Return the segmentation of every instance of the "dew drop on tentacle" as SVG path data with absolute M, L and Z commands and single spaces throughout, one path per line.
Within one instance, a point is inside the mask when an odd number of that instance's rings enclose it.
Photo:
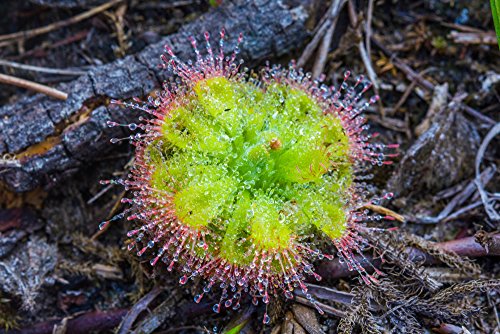
M 266 313 L 268 312 L 266 312 L 263 317 L 263 324 L 267 324 L 266 325 L 270 323 L 270 319 L 271 320 L 269 315 Z

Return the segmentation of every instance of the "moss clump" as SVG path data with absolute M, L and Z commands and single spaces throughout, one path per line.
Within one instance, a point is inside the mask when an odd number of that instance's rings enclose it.
M 236 264 L 246 264 L 253 259 L 249 250 L 270 251 L 289 248 L 293 239 L 320 231 L 331 238 L 340 238 L 346 227 L 343 192 L 350 186 L 352 177 L 348 138 L 336 116 L 322 113 L 322 108 L 302 90 L 284 84 L 274 83 L 263 89 L 252 84 L 222 77 L 214 77 L 197 82 L 190 95 L 164 118 L 161 128 L 162 137 L 150 144 L 146 151 L 154 169 L 150 186 L 173 196 L 173 206 L 179 220 L 193 229 L 208 229 L 211 247 L 207 250 Z

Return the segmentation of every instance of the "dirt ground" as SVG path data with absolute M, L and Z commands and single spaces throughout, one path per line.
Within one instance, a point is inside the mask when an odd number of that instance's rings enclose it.
M 348 333 L 500 333 L 500 245 L 499 164 L 500 56 L 488 1 L 438 0 L 261 1 L 153 0 L 3 0 L 0 5 L 0 73 L 37 82 L 70 95 L 63 100 L 0 82 L 0 333 L 191 333 L 195 332 Z M 257 70 L 268 61 L 286 65 L 293 59 L 313 74 L 325 73 L 325 83 L 338 84 L 345 69 L 368 76 L 381 100 L 367 111 L 368 122 L 383 143 L 400 143 L 400 153 L 392 165 L 374 169 L 374 193 L 393 192 L 394 198 L 370 209 L 396 218 L 391 221 L 368 222 L 370 247 L 366 254 L 385 274 L 379 285 L 366 286 L 336 260 L 316 264 L 324 279 L 311 285 L 311 291 L 326 312 L 321 316 L 301 295 L 287 302 L 278 298 L 270 307 L 271 325 L 262 326 L 262 309 L 247 301 L 239 311 L 213 313 L 210 299 L 199 304 L 192 302 L 200 283 L 179 286 L 177 274 L 153 272 L 126 248 L 126 234 L 130 226 L 125 219 L 113 221 L 107 229 L 99 231 L 99 223 L 124 210 L 119 200 L 127 195 L 121 187 L 100 185 L 99 180 L 125 175 L 134 151 L 126 141 L 112 146 L 108 140 L 117 134 L 103 129 L 106 119 L 137 119 L 137 114 L 123 114 L 109 106 L 110 98 L 146 97 L 167 75 L 156 66 L 165 41 L 174 44 L 181 54 L 192 58 L 186 36 L 218 31 L 224 26 L 229 35 L 228 48 L 233 47 L 239 31 L 245 33 L 241 54 L 246 66 Z M 341 6 L 337 14 L 331 8 Z

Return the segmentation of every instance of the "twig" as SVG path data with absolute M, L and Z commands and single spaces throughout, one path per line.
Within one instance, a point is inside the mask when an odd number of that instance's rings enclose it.
M 481 196 L 485 210 L 491 220 L 496 221 L 500 221 L 500 215 L 495 209 L 495 204 L 497 200 L 495 197 L 500 197 L 500 193 L 498 194 L 493 194 L 492 198 L 489 197 L 489 193 L 484 189 L 484 183 L 481 178 L 480 166 L 487 148 L 489 144 L 493 138 L 500 134 L 500 123 L 497 123 L 488 133 L 481 144 L 476 156 L 475 165 L 476 176 L 475 183 L 479 192 Z
M 371 57 L 369 53 L 365 48 L 363 41 L 360 41 L 358 45 L 358 46 L 360 53 L 361 58 L 365 66 L 368 76 L 370 80 L 373 84 L 376 91 L 378 91 L 379 86 L 378 82 L 377 75 L 374 69 L 371 61 Z
M 127 35 L 124 30 L 124 16 L 127 9 L 127 4 L 123 4 L 119 6 L 115 12 L 110 13 L 106 11 L 104 13 L 113 23 L 116 34 L 118 45 L 117 47 L 113 47 L 115 54 L 120 58 L 125 56 L 128 49 L 131 43 L 127 43 Z
M 325 286 L 321 286 L 310 283 L 307 283 L 308 293 L 313 295 L 317 298 L 335 302 L 343 304 L 348 305 L 352 304 L 353 297 L 355 296 L 351 293 L 340 291 Z M 295 289 L 294 292 L 297 295 L 301 297 L 305 297 L 305 294 L 299 289 Z
M 40 57 L 46 54 L 46 50 L 52 49 L 67 45 L 81 40 L 87 37 L 89 33 L 89 30 L 83 30 L 56 42 L 49 44 L 51 45 L 46 45 L 42 44 L 41 46 L 34 48 L 10 59 L 17 60 L 33 57 Z
M 356 15 L 355 4 L 354 6 L 353 0 L 348 0 L 348 13 L 350 22 L 352 27 L 355 28 L 357 27 L 358 23 L 358 19 Z
M 452 31 L 449 35 L 453 40 L 454 43 L 461 44 L 467 44 L 465 45 L 474 44 L 482 44 L 497 45 L 496 35 L 494 31 L 482 32 L 464 32 Z
M 368 5 L 366 22 L 365 27 L 365 34 L 366 32 L 365 39 L 366 51 L 369 56 L 371 53 L 371 42 L 372 32 L 371 28 L 373 15 L 374 5 L 374 0 L 369 0 Z
M 442 222 L 445 223 L 456 219 L 465 213 L 475 208 L 480 206 L 482 203 L 481 199 L 480 201 L 476 201 L 454 212 L 445 218 L 444 218 Z
M 416 126 L 415 131 L 416 135 L 419 136 L 429 129 L 432 123 L 434 116 L 440 112 L 447 105 L 449 92 L 448 83 L 445 83 L 441 85 L 436 85 L 433 94 L 432 99 L 426 114 L 423 120 Z M 417 82 L 413 81 L 412 84 Z
M 419 85 L 427 90 L 432 91 L 435 89 L 435 85 L 421 76 L 417 73 L 409 66 L 399 59 L 390 51 L 373 37 L 372 38 L 372 42 L 386 55 L 391 58 L 392 63 L 404 73 L 405 73 L 410 81 L 416 80 Z M 471 116 L 479 119 L 485 123 L 491 126 L 495 125 L 496 123 L 493 119 L 466 105 L 460 102 L 460 106 Z
M 442 26 L 458 30 L 464 32 L 480 33 L 484 31 L 475 27 L 468 26 L 454 23 L 447 22 L 443 22 L 442 19 L 443 18 L 437 17 L 439 18 L 433 21 L 435 21 L 439 22 Z
M 118 325 L 121 320 L 128 310 L 124 309 L 116 309 L 118 310 L 104 311 L 92 311 L 70 319 L 66 323 L 66 333 L 79 334 L 94 332 L 106 332 Z M 63 319 L 56 320 L 51 320 L 33 325 L 33 326 L 14 330 L 0 331 L 1 333 L 8 334 L 52 334 L 55 326 L 65 320 Z
M 376 72 L 373 67 L 371 59 L 371 45 L 368 43 L 365 47 L 362 37 L 358 43 L 358 47 L 360 54 L 361 58 L 365 67 L 367 74 L 375 89 L 375 91 L 378 95 L 378 90 L 379 86 L 378 79 Z M 355 7 L 352 1 L 353 0 L 349 0 L 348 5 L 348 13 L 351 26 L 358 29 L 358 33 L 362 34 L 359 30 L 358 23 L 358 19 L 356 15 Z M 369 22 L 365 26 L 365 30 L 368 32 L 365 38 L 368 42 L 369 40 L 368 36 L 371 36 L 371 17 Z M 372 0 L 370 5 L 372 6 L 371 10 L 373 11 L 373 2 Z M 386 114 L 385 113 L 384 109 L 382 109 L 382 115 Z M 371 13 L 368 14 L 371 16 Z
M 443 210 L 435 217 L 414 217 L 407 219 L 414 222 L 426 224 L 434 224 L 438 223 L 442 221 L 449 221 L 449 216 L 452 211 L 458 206 L 463 204 L 474 192 L 476 188 L 475 180 L 472 180 L 463 190 L 454 196 L 452 200 L 450 200 Z M 489 167 L 483 171 L 480 176 L 480 179 L 483 184 L 489 182 L 495 173 L 496 169 L 492 167 Z
M 382 206 L 371 204 L 366 204 L 362 207 L 371 210 L 378 213 L 386 215 L 392 217 L 400 222 L 405 222 L 405 217 L 389 209 Z
M 122 191 L 118 196 L 118 197 L 113 206 L 107 218 L 108 220 L 112 218 L 114 214 L 121 204 L 121 200 L 125 194 L 126 192 L 127 191 Z M 93 241 L 97 240 L 98 237 L 107 231 L 111 224 L 106 224 L 103 229 L 98 229 L 90 239 Z
M 123 1 L 124 0 L 113 0 L 104 4 L 77 15 L 68 19 L 56 22 L 46 26 L 33 29 L 4 35 L 0 35 L 0 42 L 7 42 L 11 43 L 18 40 L 25 40 L 39 35 L 44 34 L 57 29 L 74 24 L 89 18 Z M 0 47 L 7 44 L 9 43 L 0 43 Z
M 24 70 L 28 71 L 32 71 L 51 74 L 64 75 L 77 76 L 82 75 L 86 73 L 85 71 L 70 70 L 64 69 L 49 68 L 30 65 L 23 64 L 6 60 L 0 59 L 0 65 Z
M 334 31 L 338 20 L 339 14 L 346 2 L 346 0 L 334 0 L 333 6 L 334 6 L 332 13 L 333 20 L 331 21 L 330 25 L 323 38 L 320 46 L 318 52 L 317 56 L 316 61 L 313 67 L 312 74 L 313 78 L 316 78 L 320 76 L 324 69 L 326 62 Z
M 141 4 L 141 2 L 137 7 L 137 9 L 142 9 L 140 10 L 149 9 L 171 9 L 183 6 L 194 5 L 195 1 L 191 0 L 182 0 L 180 1 L 173 1 L 175 2 L 170 1 L 166 3 L 161 2 L 157 2 L 149 3 L 151 2 Z M 198 4 L 199 2 L 200 1 L 196 1 Z
M 130 329 L 131 329 L 133 324 L 140 313 L 147 309 L 148 305 L 164 290 L 159 286 L 157 285 L 148 293 L 139 300 L 127 313 L 123 319 L 117 332 L 119 334 L 125 334 L 129 333 Z
M 316 49 L 319 43 L 330 26 L 335 18 L 335 13 L 336 5 L 340 0 L 334 0 L 328 11 L 328 18 L 324 22 L 320 23 L 319 27 L 316 32 L 313 38 L 309 43 L 304 49 L 300 57 L 297 62 L 297 67 L 303 67 L 308 60 Z
M 488 237 L 489 244 L 486 247 L 477 241 L 475 236 L 463 238 L 445 242 L 437 243 L 434 245 L 446 252 L 453 252 L 460 256 L 474 258 L 474 257 L 495 256 L 500 256 L 500 234 L 493 234 Z M 349 277 L 356 274 L 356 271 L 348 270 L 347 266 L 337 258 L 331 261 L 325 261 L 320 264 L 317 269 L 317 273 L 324 278 L 334 279 L 338 278 Z M 431 264 L 438 263 L 438 260 L 421 250 L 410 246 L 406 251 L 410 260 L 415 262 L 425 260 L 424 264 Z M 367 253 L 362 256 L 352 257 L 362 264 L 368 262 L 376 267 L 380 267 L 380 261 Z M 365 267 L 367 271 L 370 271 L 370 266 L 366 265 Z
M 346 316 L 346 313 L 342 311 L 336 309 L 330 306 L 317 301 L 314 302 L 314 303 L 307 299 L 296 295 L 295 300 L 299 303 L 312 308 L 316 308 L 318 307 L 326 313 L 330 315 L 342 318 Z
M 46 95 L 55 98 L 62 100 L 67 100 L 68 94 L 59 90 L 37 83 L 27 80 L 4 74 L 0 74 L 0 83 L 3 83 L 20 87 L 35 91 Z

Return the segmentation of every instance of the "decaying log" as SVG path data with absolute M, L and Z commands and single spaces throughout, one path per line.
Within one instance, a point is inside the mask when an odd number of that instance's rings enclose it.
M 137 121 L 137 113 L 118 108 L 109 104 L 111 99 L 129 99 L 135 96 L 145 96 L 159 87 L 169 74 L 159 68 L 160 56 L 167 43 L 181 59 L 194 59 L 194 54 L 187 36 L 201 37 L 204 31 L 210 32 L 216 48 L 220 30 L 224 27 L 228 36 L 225 46 L 226 52 L 232 52 L 239 32 L 245 35 L 240 57 L 250 64 L 255 64 L 265 59 L 284 55 L 304 44 L 309 34 L 306 28 L 306 22 L 310 15 L 310 1 L 275 1 L 241 0 L 213 9 L 196 21 L 186 25 L 179 31 L 148 47 L 139 53 L 96 68 L 72 82 L 60 84 L 57 88 L 69 94 L 67 101 L 58 101 L 42 95 L 26 96 L 14 103 L 0 108 L 0 156 L 5 153 L 14 154 L 20 163 L 20 167 L 10 167 L 0 172 L 0 178 L 12 191 L 21 192 L 31 190 L 38 186 L 52 186 L 61 179 L 77 172 L 79 168 L 108 153 L 114 147 L 109 142 L 109 138 L 126 136 L 122 128 L 106 128 L 106 121 L 111 119 L 127 123 Z

